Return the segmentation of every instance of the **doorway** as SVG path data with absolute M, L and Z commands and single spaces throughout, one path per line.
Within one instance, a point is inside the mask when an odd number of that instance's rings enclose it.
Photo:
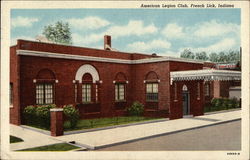
M 189 115 L 190 113 L 190 96 L 186 85 L 184 85 L 182 90 L 182 94 L 183 98 L 182 96 L 183 104 L 183 115 Z

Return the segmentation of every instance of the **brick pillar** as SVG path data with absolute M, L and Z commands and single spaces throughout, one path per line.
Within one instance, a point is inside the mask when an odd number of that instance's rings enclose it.
M 52 108 L 51 110 L 50 108 L 51 120 L 51 124 L 50 129 L 51 127 L 50 131 L 51 129 L 51 136 L 58 136 L 63 135 L 63 108 Z

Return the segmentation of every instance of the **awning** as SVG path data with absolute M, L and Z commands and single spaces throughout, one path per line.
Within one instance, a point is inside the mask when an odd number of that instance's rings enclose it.
M 180 81 L 197 80 L 214 81 L 224 81 L 237 80 L 241 80 L 241 72 L 239 71 L 218 70 L 216 70 L 212 69 L 209 69 L 205 70 L 196 70 L 180 71 L 176 71 L 170 72 L 171 84 L 173 80 L 174 81 Z

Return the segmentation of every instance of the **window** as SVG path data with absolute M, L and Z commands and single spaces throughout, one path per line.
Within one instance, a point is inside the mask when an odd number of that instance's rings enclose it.
M 96 83 L 96 102 L 98 102 L 98 93 L 99 95 L 98 90 L 98 85 Z
M 146 86 L 146 100 L 149 101 L 158 101 L 158 83 L 147 83 Z
M 91 102 L 91 84 L 82 84 L 82 102 L 85 103 Z
M 205 96 L 210 96 L 210 88 L 209 84 L 206 83 L 205 86 Z
M 37 84 L 36 87 L 36 104 L 52 104 L 54 101 L 53 88 L 53 84 L 48 83 L 44 83 L 42 84 Z
M 118 101 L 124 101 L 125 99 L 125 84 L 115 84 L 115 100 Z
M 9 94 L 9 101 L 10 105 L 13 105 L 13 83 L 10 83 Z

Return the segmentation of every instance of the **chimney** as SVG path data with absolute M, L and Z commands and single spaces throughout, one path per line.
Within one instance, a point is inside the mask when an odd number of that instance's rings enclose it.
M 105 35 L 104 38 L 104 50 L 111 50 L 111 36 L 107 35 Z

